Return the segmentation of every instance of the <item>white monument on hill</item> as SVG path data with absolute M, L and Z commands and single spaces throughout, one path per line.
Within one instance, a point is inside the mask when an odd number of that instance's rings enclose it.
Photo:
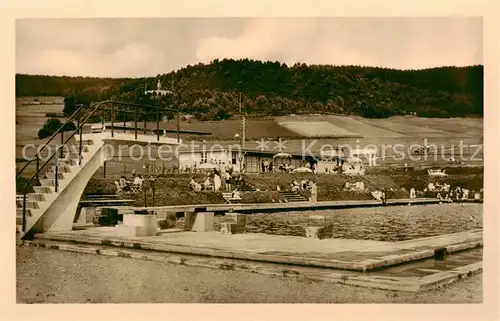
M 153 94 L 158 96 L 162 96 L 172 94 L 172 91 L 167 90 L 163 90 L 161 86 L 161 82 L 158 78 L 157 87 L 157 89 L 155 90 L 146 90 L 145 93 L 146 95 Z

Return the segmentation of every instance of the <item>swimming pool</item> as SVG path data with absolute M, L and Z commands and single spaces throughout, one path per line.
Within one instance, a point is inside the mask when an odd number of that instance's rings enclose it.
M 309 216 L 324 216 L 325 220 L 322 225 L 326 227 L 324 235 L 328 238 L 340 238 L 385 241 L 400 241 L 418 238 L 466 231 L 483 227 L 483 214 L 482 204 L 466 203 L 468 204 L 453 204 L 385 207 L 344 209 L 340 210 L 298 211 L 268 214 L 252 214 L 247 216 L 247 232 L 283 235 L 305 236 L 305 228 L 309 223 Z

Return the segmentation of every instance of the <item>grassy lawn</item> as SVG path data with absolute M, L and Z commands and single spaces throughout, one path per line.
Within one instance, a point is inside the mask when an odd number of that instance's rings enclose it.
M 243 203 L 270 203 L 279 201 L 279 195 L 277 191 L 277 184 L 283 190 L 289 189 L 290 184 L 295 178 L 299 183 L 302 179 L 311 180 L 318 184 L 318 201 L 353 200 L 373 199 L 369 192 L 386 188 L 389 198 L 408 198 L 411 187 L 422 190 L 431 182 L 447 182 L 453 189 L 457 186 L 471 190 L 478 190 L 483 187 L 483 175 L 482 168 L 448 168 L 449 176 L 444 179 L 430 178 L 425 171 L 397 172 L 389 172 L 381 170 L 367 174 L 364 178 L 318 174 L 317 175 L 304 173 L 298 174 L 280 174 L 276 173 L 262 174 L 247 174 L 244 180 L 260 191 L 243 193 Z M 200 192 L 196 193 L 190 190 L 188 186 L 191 177 L 201 183 L 204 179 L 204 174 L 168 174 L 163 177 L 157 177 L 155 184 L 155 206 L 220 203 L 224 202 L 221 193 L 207 192 Z M 104 178 L 96 175 L 88 184 L 84 194 L 105 193 L 115 193 L 114 181 L 122 174 L 118 173 Z M 354 183 L 362 180 L 369 191 L 361 193 L 343 191 L 343 187 L 346 182 Z M 135 206 L 144 206 L 144 194 L 139 195 L 126 195 L 127 198 L 136 199 Z M 152 193 L 147 182 L 146 185 L 148 206 L 152 206 Z M 433 197 L 436 195 L 420 195 L 424 196 Z

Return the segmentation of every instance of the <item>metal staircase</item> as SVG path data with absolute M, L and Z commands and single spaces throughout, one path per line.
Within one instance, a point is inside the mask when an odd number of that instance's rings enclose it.
M 162 144 L 180 144 L 180 138 L 175 139 L 160 136 L 159 124 L 160 118 L 160 110 L 173 110 L 168 108 L 113 101 L 104 101 L 90 107 L 80 106 L 44 145 L 39 148 L 34 158 L 27 162 L 16 175 L 16 179 L 21 176 L 29 177 L 27 181 L 22 188 L 22 194 L 16 197 L 16 227 L 22 238 L 28 238 L 38 232 L 71 230 L 80 197 L 90 178 L 109 156 L 109 151 L 104 147 L 108 141 L 118 140 L 122 142 L 129 141 Z M 115 133 L 114 126 L 115 106 L 128 106 L 134 108 L 131 112 L 135 114 L 134 133 Z M 147 134 L 144 127 L 144 134 L 138 135 L 137 123 L 139 111 L 146 108 L 156 108 L 156 137 Z M 103 125 L 105 111 L 109 111 L 111 126 L 99 133 L 83 134 L 83 125 L 88 122 L 90 118 L 100 112 Z M 76 130 L 69 133 L 63 130 L 69 122 L 75 121 L 78 123 Z M 54 140 L 59 134 L 61 138 L 60 144 L 50 153 Z M 34 175 L 25 174 L 30 170 L 30 165 L 36 165 Z M 48 155 L 44 159 L 43 152 Z

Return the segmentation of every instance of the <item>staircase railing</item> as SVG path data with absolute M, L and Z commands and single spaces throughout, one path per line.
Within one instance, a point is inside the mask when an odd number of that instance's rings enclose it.
M 68 119 L 49 139 L 42 147 L 37 150 L 35 157 L 29 160 L 16 174 L 16 179 L 20 176 L 32 162 L 36 161 L 36 168 L 35 172 L 24 185 L 22 189 L 23 201 L 22 207 L 23 211 L 22 216 L 22 231 L 26 233 L 27 197 L 30 185 L 35 179 L 38 185 L 40 172 L 54 159 L 56 159 L 54 182 L 55 192 L 58 192 L 59 183 L 58 179 L 59 173 L 59 159 L 64 157 L 64 146 L 79 132 L 78 160 L 78 164 L 81 165 L 82 157 L 82 142 L 83 128 L 90 118 L 100 110 L 107 111 L 103 106 L 112 105 L 110 110 L 111 128 L 111 137 L 114 137 L 114 105 L 131 106 L 135 108 L 133 112 L 135 116 L 134 123 L 135 140 L 137 137 L 137 133 L 138 129 L 137 125 L 139 108 L 156 108 L 156 127 L 157 141 L 161 140 L 159 127 L 160 117 L 160 110 L 176 111 L 179 118 L 179 111 L 173 109 L 160 106 L 154 106 L 131 103 L 109 100 L 100 102 L 93 108 L 90 106 L 91 111 L 82 122 L 82 112 L 89 107 L 80 106 Z M 61 143 L 51 155 L 40 166 L 40 161 L 42 157 L 41 153 L 59 133 L 61 136 Z M 77 128 L 65 139 L 64 135 L 65 129 L 69 123 L 73 121 L 77 117 Z M 179 143 L 179 124 L 177 127 L 177 138 Z M 104 125 L 104 114 L 101 121 Z M 146 119 L 144 129 L 146 133 Z M 122 112 L 131 112 L 122 110 Z
M 20 176 L 29 165 L 34 161 L 36 161 L 37 170 L 38 170 L 41 154 L 49 144 L 58 134 L 61 134 L 61 140 L 63 140 L 64 130 L 69 123 L 73 121 L 73 120 L 80 112 L 84 107 L 82 104 L 70 117 L 49 139 L 48 141 L 43 144 L 41 148 L 37 150 L 35 157 L 29 160 L 16 174 L 16 178 Z

